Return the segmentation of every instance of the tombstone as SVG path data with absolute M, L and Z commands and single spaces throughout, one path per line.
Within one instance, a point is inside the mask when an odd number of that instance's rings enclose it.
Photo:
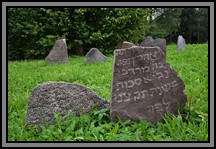
M 85 60 L 85 63 L 98 62 L 103 62 L 107 61 L 107 57 L 102 54 L 97 48 L 94 48 L 90 49 L 90 51 L 86 54 L 85 58 L 84 62 Z
M 140 46 L 148 47 L 152 47 L 153 46 L 153 42 L 154 40 L 151 36 L 147 36 L 141 43 Z
M 60 39 L 58 40 L 57 40 L 55 44 L 51 50 L 48 55 L 45 59 L 48 63 L 54 64 L 59 63 L 67 63 L 68 61 L 68 56 L 67 47 L 66 40 L 64 39 Z
M 185 44 L 185 39 L 180 35 L 178 36 L 177 45 L 177 49 L 180 51 L 185 50 L 186 42 Z
M 99 110 L 100 109 L 104 108 L 105 106 L 109 105 L 107 101 L 99 96 L 89 88 L 77 84 L 62 82 L 47 82 L 40 84 L 33 89 L 29 98 L 28 108 L 27 112 L 26 121 L 25 120 L 26 125 L 32 124 L 36 125 L 45 124 L 55 124 L 54 113 L 58 113 L 62 115 L 63 117 L 67 118 L 71 116 L 80 116 L 80 114 L 87 114 L 92 111 L 91 110 L 95 108 Z
M 129 119 L 134 121 L 138 121 L 144 119 L 154 124 L 161 120 L 163 115 L 169 113 L 178 114 L 178 110 L 180 111 L 184 108 L 187 98 L 184 92 L 185 86 L 183 81 L 178 77 L 176 72 L 170 66 L 165 60 L 165 56 L 162 50 L 158 47 L 148 47 L 135 46 L 125 49 L 116 49 L 114 52 L 114 59 L 112 85 L 111 96 L 110 109 L 111 121 L 117 121 L 119 116 L 122 121 Z
M 166 40 L 162 38 L 158 38 L 153 41 L 153 46 L 157 46 L 161 48 L 164 53 L 164 54 L 166 58 Z
M 123 49 L 128 48 L 134 46 L 136 46 L 132 43 L 127 41 L 122 41 L 124 42 L 119 42 L 117 46 L 117 49 Z
M 147 47 L 152 47 L 157 46 L 161 48 L 164 53 L 164 54 L 166 58 L 166 40 L 162 38 L 158 38 L 154 40 L 151 36 L 147 36 L 145 39 L 145 40 L 142 41 L 140 45 L 140 46 Z

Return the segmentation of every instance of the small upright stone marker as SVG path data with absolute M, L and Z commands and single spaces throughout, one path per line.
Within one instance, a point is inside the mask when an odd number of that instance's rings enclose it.
M 94 48 L 90 49 L 90 51 L 86 54 L 85 59 L 85 63 L 99 62 L 103 62 L 107 61 L 107 57 L 102 54 L 97 48 Z
M 176 73 L 165 60 L 163 52 L 159 47 L 148 47 L 135 46 L 125 49 L 116 49 L 114 52 L 114 62 L 113 71 L 112 86 L 110 108 L 111 121 L 117 121 L 119 116 L 122 120 L 130 119 L 134 121 L 138 121 L 144 119 L 154 124 L 162 119 L 162 116 L 168 113 L 178 114 L 179 107 L 183 107 L 187 100 L 187 98 L 184 92 L 185 86 L 183 81 L 178 77 Z
M 186 42 L 185 44 L 185 39 L 180 35 L 178 36 L 177 45 L 177 49 L 180 51 L 185 50 Z
M 67 63 L 68 61 L 68 54 L 66 40 L 64 39 L 61 39 L 57 40 L 51 51 L 50 51 L 48 55 L 45 59 L 48 63 L 54 64 L 59 63 Z
M 109 103 L 104 99 L 100 97 L 94 92 L 90 89 L 81 85 L 71 83 L 63 82 L 47 82 L 40 84 L 33 89 L 29 98 L 28 108 L 27 112 L 26 121 L 26 125 L 32 124 L 36 125 L 45 124 L 55 124 L 54 112 L 55 113 L 61 114 L 64 118 L 67 118 L 73 116 L 80 116 L 80 114 L 87 114 L 91 112 L 92 108 L 101 109 L 109 105 Z

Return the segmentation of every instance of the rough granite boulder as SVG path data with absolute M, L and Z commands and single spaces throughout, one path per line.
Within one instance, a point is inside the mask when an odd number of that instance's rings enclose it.
M 68 54 L 66 40 L 64 39 L 61 39 L 57 40 L 55 44 L 45 59 L 48 63 L 52 64 L 63 63 L 67 63 L 68 61 Z
M 85 58 L 84 62 L 85 60 L 85 63 L 100 62 L 104 62 L 108 60 L 108 58 L 101 53 L 97 48 L 94 48 L 90 49 L 90 51 L 86 54 Z
M 109 105 L 108 101 L 100 97 L 94 92 L 90 89 L 81 85 L 71 83 L 61 82 L 45 82 L 35 87 L 32 92 L 29 98 L 28 108 L 27 112 L 26 121 L 25 120 L 26 125 L 32 124 L 36 125 L 45 124 L 54 124 L 55 122 L 54 113 L 57 113 L 61 115 L 66 118 L 73 116 L 80 116 L 80 114 L 87 114 L 92 111 L 90 110 L 97 109 L 99 110 Z

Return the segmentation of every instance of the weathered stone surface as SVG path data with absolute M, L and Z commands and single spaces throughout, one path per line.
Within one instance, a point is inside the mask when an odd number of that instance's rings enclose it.
M 123 49 L 128 48 L 134 46 L 136 46 L 132 43 L 127 41 L 122 41 L 124 42 L 119 42 L 117 46 L 117 49 Z
M 54 112 L 60 114 L 66 118 L 66 115 L 71 116 L 78 116 L 81 114 L 87 114 L 93 109 L 91 108 L 101 109 L 110 104 L 104 99 L 100 97 L 94 92 L 88 88 L 77 84 L 68 83 L 64 82 L 45 82 L 35 87 L 32 92 L 29 98 L 28 108 L 27 113 L 26 120 L 25 124 L 33 124 L 37 125 L 44 124 L 54 124 L 55 122 L 54 116 Z
M 185 44 L 185 40 L 180 34 L 178 37 L 177 44 L 177 49 L 180 50 L 178 51 L 185 50 L 186 42 Z
M 153 39 L 151 36 L 147 36 L 145 39 L 145 40 L 142 41 L 140 45 L 140 46 L 147 47 L 152 47 L 157 46 L 161 48 L 164 53 L 164 54 L 166 58 L 166 40 L 162 38 Z
M 152 47 L 153 46 L 153 42 L 154 40 L 151 36 L 147 36 L 141 43 L 140 46 L 148 47 Z
M 153 41 L 153 46 L 157 46 L 161 48 L 164 53 L 164 54 L 166 58 L 166 40 L 162 38 L 158 38 Z
M 59 63 L 67 63 L 68 61 L 68 53 L 67 49 L 66 40 L 64 39 L 60 39 L 58 40 L 57 40 L 55 44 L 51 50 L 48 55 L 45 59 L 48 63 L 54 64 Z
M 98 62 L 104 62 L 108 60 L 106 56 L 104 56 L 97 48 L 94 48 L 90 49 L 90 51 L 86 54 L 85 59 L 85 63 Z
M 144 119 L 154 124 L 162 119 L 162 116 L 170 112 L 170 113 L 177 114 L 180 106 L 183 108 L 187 100 L 187 98 L 184 92 L 185 86 L 183 81 L 178 77 L 176 73 L 165 60 L 164 55 L 162 51 L 159 47 L 148 47 L 135 46 L 125 49 L 116 49 L 114 52 L 114 62 L 113 71 L 112 86 L 110 108 L 111 121 L 116 121 L 118 116 L 123 120 L 130 119 L 134 121 L 138 121 Z

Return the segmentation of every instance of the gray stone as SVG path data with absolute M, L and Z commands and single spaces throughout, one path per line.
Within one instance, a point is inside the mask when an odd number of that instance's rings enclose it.
M 66 40 L 64 39 L 60 39 L 58 40 L 57 40 L 55 44 L 51 50 L 48 55 L 45 59 L 48 63 L 54 64 L 59 63 L 67 63 L 68 61 L 68 53 L 67 49 Z
M 157 46 L 161 48 L 164 53 L 164 54 L 166 58 L 166 40 L 162 38 L 153 39 L 151 36 L 147 36 L 145 39 L 145 40 L 142 41 L 140 45 L 140 46 L 147 47 L 152 47 Z
M 168 113 L 178 114 L 178 110 L 180 111 L 184 108 L 187 98 L 184 92 L 185 86 L 183 81 L 178 77 L 176 72 L 170 66 L 165 60 L 165 56 L 162 50 L 158 47 L 150 47 L 135 46 L 125 49 L 116 49 L 114 52 L 114 60 L 113 71 L 112 86 L 110 108 L 111 121 L 117 121 L 118 117 L 122 119 L 123 121 L 129 119 L 134 121 L 138 121 L 144 119 L 154 124 L 161 120 L 164 115 Z
M 86 54 L 85 59 L 85 63 L 98 62 L 104 62 L 108 60 L 106 56 L 104 56 L 97 48 L 94 48 L 90 49 L 90 51 Z
M 140 46 L 148 47 L 152 47 L 153 46 L 153 42 L 154 40 L 151 36 L 147 36 L 141 43 Z
M 161 48 L 164 53 L 164 54 L 166 58 L 166 40 L 162 38 L 158 38 L 153 41 L 153 46 L 157 46 Z
M 104 99 L 100 97 L 94 92 L 90 89 L 81 85 L 71 83 L 61 82 L 45 82 L 35 87 L 32 92 L 29 98 L 28 108 L 27 112 L 26 121 L 26 125 L 32 124 L 36 125 L 45 124 L 55 124 L 54 113 L 57 113 L 61 115 L 65 118 L 67 118 L 73 116 L 80 116 L 80 114 L 88 114 L 92 110 L 95 108 L 99 110 L 109 105 L 109 103 Z
M 181 35 L 178 36 L 177 45 L 177 49 L 180 51 L 185 50 L 186 45 L 185 40 Z
M 127 41 L 122 41 L 124 42 L 119 42 L 117 46 L 117 49 L 123 49 L 128 48 L 134 46 L 136 46 L 132 43 Z

